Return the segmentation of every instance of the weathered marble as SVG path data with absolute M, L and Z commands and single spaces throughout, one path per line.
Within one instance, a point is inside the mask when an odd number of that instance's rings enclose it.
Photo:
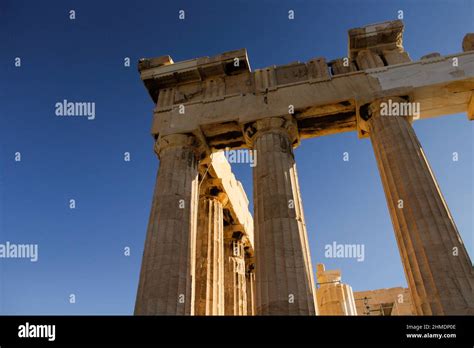
M 317 264 L 317 279 L 319 287 L 316 292 L 319 315 L 342 315 L 344 316 L 357 315 L 356 306 L 352 289 L 350 286 L 341 282 L 341 272 L 337 270 L 326 271 L 323 264 Z
M 291 119 L 277 118 L 271 118 L 256 122 L 246 132 L 250 145 L 257 151 L 258 163 L 253 169 L 254 182 L 255 238 L 257 314 L 264 315 L 312 315 L 316 314 L 313 275 L 311 264 L 307 236 L 293 151 L 293 146 L 297 141 L 296 125 Z
M 136 315 L 189 315 L 194 313 L 194 269 L 198 191 L 197 187 L 198 183 L 196 144 L 196 139 L 191 136 L 178 134 L 164 137 L 159 140 L 156 147 L 160 162 L 144 250 L 135 310 Z
M 449 210 L 420 143 L 411 124 L 409 117 L 395 116 L 381 116 L 381 104 L 388 101 L 384 99 L 371 104 L 368 111 L 370 136 L 378 166 L 401 257 L 416 313 L 422 315 L 474 314 L 474 280 L 472 264 Z M 391 98 L 393 102 L 403 103 L 407 101 L 400 98 Z
M 224 246 L 223 205 L 226 205 L 228 201 L 227 195 L 214 185 L 209 184 L 205 178 L 200 189 L 198 220 L 196 242 L 196 273 L 195 280 L 196 284 L 195 301 L 195 315 L 224 315 Z
M 468 119 L 474 120 L 474 33 L 467 34 L 462 43 L 463 52 L 445 56 L 431 54 L 413 62 L 402 46 L 403 23 L 396 19 L 349 30 L 348 56 L 328 62 L 323 57 L 251 71 L 246 49 L 231 51 L 212 57 L 205 57 L 174 63 L 170 56 L 141 60 L 139 64 L 140 75 L 155 105 L 151 132 L 157 141 L 160 164 L 147 234 L 135 310 L 135 314 L 315 315 L 318 311 L 310 254 L 293 149 L 304 139 L 355 130 L 360 138 L 371 137 L 416 314 L 473 314 L 474 292 L 472 264 L 413 129 L 409 117 L 380 117 L 380 101 L 389 98 L 400 101 L 410 98 L 420 104 L 420 120 L 442 115 L 467 112 Z M 248 201 L 242 186 L 235 178 L 228 162 L 217 163 L 220 156 L 212 151 L 246 148 L 256 150 L 258 160 L 253 170 L 255 221 L 248 210 Z M 321 290 L 321 299 L 350 298 L 350 287 L 338 285 Z M 210 191 L 202 193 L 198 208 L 198 177 L 215 185 L 228 199 L 228 205 Z M 352 313 L 346 307 L 340 313 Z M 206 172 L 198 171 L 206 165 Z
M 233 315 L 237 316 L 242 315 L 247 315 L 247 296 L 246 281 L 245 258 L 244 244 L 242 238 L 244 234 L 241 230 L 241 226 L 230 225 L 225 227 L 224 232 L 224 255 L 225 281 L 225 315 Z

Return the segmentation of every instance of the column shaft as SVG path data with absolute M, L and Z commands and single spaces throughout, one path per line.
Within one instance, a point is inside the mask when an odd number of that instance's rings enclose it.
M 232 231 L 225 231 L 224 247 L 225 269 L 224 281 L 225 283 L 225 315 L 232 315 L 236 316 L 241 315 L 247 315 L 247 303 L 246 282 L 244 253 L 244 247 L 242 242 L 238 239 L 232 236 L 233 232 Z
M 474 301 L 474 282 L 471 262 L 426 157 L 408 118 L 399 116 L 380 116 L 380 102 L 370 105 L 369 112 L 371 117 L 368 121 L 370 136 L 381 177 L 401 257 L 417 315 L 444 315 L 473 313 Z
M 195 315 L 224 315 L 224 251 L 223 228 L 223 207 L 218 198 L 207 196 L 201 196 L 199 204 L 198 222 L 196 246 L 196 284 L 195 307 Z
M 293 151 L 293 138 L 288 130 L 287 121 L 281 118 L 274 118 L 258 121 L 255 127 L 257 132 L 253 137 L 253 148 L 257 151 L 258 161 L 253 171 L 254 183 L 255 233 L 256 282 L 257 314 L 262 315 L 314 315 L 316 311 L 314 282 L 306 230 Z
M 255 314 L 255 274 L 253 270 L 251 270 L 246 272 L 246 281 L 247 303 L 247 315 L 250 316 L 254 316 Z
M 193 289 L 194 285 L 194 261 L 197 212 L 197 162 L 192 142 L 194 138 L 184 135 L 173 135 L 161 139 L 159 146 L 160 165 L 158 172 L 144 250 L 138 290 L 135 308 L 135 315 L 189 315 L 194 313 Z

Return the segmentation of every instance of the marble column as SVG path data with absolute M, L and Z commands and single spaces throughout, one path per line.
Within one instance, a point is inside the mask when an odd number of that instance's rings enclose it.
M 195 304 L 195 315 L 224 315 L 224 255 L 223 208 L 227 203 L 228 199 L 226 194 L 208 180 L 204 179 L 204 182 L 201 183 L 200 192 L 196 246 L 196 281 Z
M 224 227 L 224 267 L 225 305 L 225 315 L 237 316 L 242 315 L 247 315 L 247 303 L 246 282 L 246 278 L 244 254 L 244 245 L 242 241 L 243 233 L 239 231 L 232 225 Z
M 316 315 L 316 304 L 314 281 L 303 211 L 293 149 L 297 141 L 297 127 L 294 120 L 280 117 L 260 120 L 246 126 L 246 135 L 249 146 L 256 150 L 257 164 L 253 169 L 254 191 L 254 207 L 256 275 L 256 307 L 257 315 Z
M 419 141 L 411 125 L 410 118 L 401 116 L 383 116 L 383 111 L 388 104 L 388 98 L 371 103 L 363 117 L 367 120 L 371 139 L 384 190 L 408 284 L 413 299 L 416 315 L 443 315 L 474 314 L 474 281 L 472 264 L 458 231 Z M 392 103 L 402 103 L 406 101 L 398 98 L 392 98 Z
M 135 309 L 135 315 L 192 315 L 194 311 L 194 302 L 193 298 L 194 286 L 195 237 L 196 233 L 198 193 L 198 159 L 196 139 L 192 136 L 177 134 L 160 138 L 155 148 L 160 160 L 152 206 L 145 243 Z
M 249 258 L 247 257 L 245 258 L 246 268 L 246 282 L 247 304 L 247 315 L 252 316 L 256 315 L 255 310 L 255 266 L 253 257 Z

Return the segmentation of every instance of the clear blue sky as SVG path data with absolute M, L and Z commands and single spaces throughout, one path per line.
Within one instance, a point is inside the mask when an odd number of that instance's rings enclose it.
M 158 161 L 154 155 L 150 129 L 153 104 L 139 78 L 135 64 L 139 58 L 170 54 L 175 61 L 216 54 L 229 50 L 247 48 L 252 69 L 322 56 L 331 59 L 345 56 L 347 52 L 347 29 L 396 18 L 398 9 L 404 11 L 405 33 L 404 46 L 414 60 L 434 51 L 444 54 L 460 52 L 463 34 L 474 31 L 473 1 L 199 1 L 65 1 L 31 2 L 2 0 L 0 4 L 0 190 L 0 243 L 38 243 L 40 259 L 35 264 L 27 260 L 0 259 L 0 314 L 132 314 L 145 235 Z M 358 139 L 355 132 L 306 140 L 296 153 L 313 263 L 324 262 L 329 269 L 341 268 L 345 282 L 358 291 L 406 285 L 398 251 L 370 141 Z M 463 114 L 416 122 L 415 127 L 470 254 L 474 256 L 473 219 L 473 124 Z M 54 104 L 63 100 L 96 102 L 96 119 L 55 117 Z M 324 244 L 339 243 L 360 243 L 365 245 L 365 262 L 358 262 L 353 259 L 324 259 Z M 234 170 L 252 199 L 251 168 L 247 165 L 233 165 Z M 186 10 L 186 20 L 178 21 L 178 9 Z M 295 21 L 286 19 L 289 8 L 295 10 Z M 68 206 L 69 199 L 75 199 L 78 207 L 72 211 Z M 13 67 L 15 56 L 22 59 L 22 68 Z M 76 19 L 72 22 L 67 15 L 70 9 L 76 10 Z M 124 57 L 131 57 L 132 67 L 123 67 Z M 14 162 L 14 152 L 22 152 L 22 162 Z M 342 162 L 342 152 L 350 153 L 350 162 Z M 131 162 L 123 162 L 125 151 L 131 152 Z M 125 246 L 131 247 L 131 257 L 122 255 Z M 70 293 L 76 294 L 76 304 L 68 303 Z M 459 162 L 453 162 L 451 154 L 459 152 Z

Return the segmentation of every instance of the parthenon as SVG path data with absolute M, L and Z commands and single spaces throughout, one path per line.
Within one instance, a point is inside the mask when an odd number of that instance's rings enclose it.
M 445 56 L 433 53 L 413 62 L 402 44 L 403 22 L 396 20 L 348 30 L 348 57 L 327 61 L 321 56 L 307 61 L 251 71 L 246 49 L 176 63 L 168 56 L 140 60 L 138 67 L 142 79 L 155 105 L 151 130 L 160 162 L 146 238 L 135 309 L 135 315 L 313 315 L 324 314 L 318 300 L 293 149 L 309 138 L 355 131 L 360 139 L 369 138 L 372 144 L 408 285 L 413 311 L 416 315 L 447 315 L 474 314 L 474 273 L 471 261 L 412 125 L 412 122 L 465 111 L 469 120 L 474 120 L 474 34 L 467 34 L 462 44 L 463 52 Z M 241 148 L 254 150 L 258 159 L 253 171 L 253 218 L 248 209 L 248 200 L 242 186 L 234 176 L 221 150 Z M 336 288 L 324 288 L 328 294 L 340 293 L 353 301 L 352 289 L 342 284 Z M 318 278 L 332 281 L 341 277 L 318 266 Z M 355 314 L 355 305 L 348 304 L 345 314 Z

